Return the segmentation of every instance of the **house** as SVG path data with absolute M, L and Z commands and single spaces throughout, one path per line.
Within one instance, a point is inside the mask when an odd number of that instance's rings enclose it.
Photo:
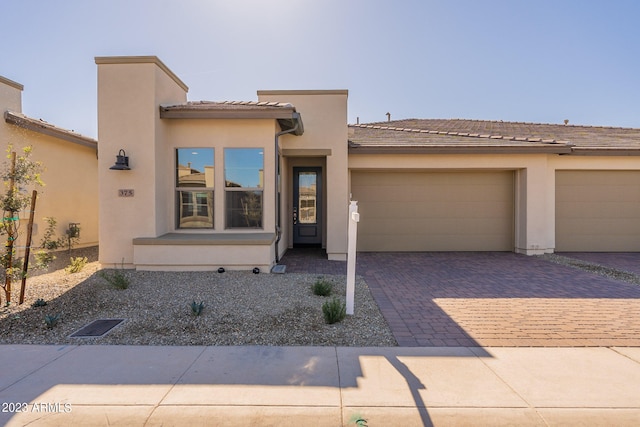
M 75 247 L 97 246 L 98 242 L 97 141 L 69 130 L 60 128 L 42 120 L 29 117 L 22 112 L 22 97 L 23 85 L 0 76 L 0 111 L 2 115 L 0 122 L 0 144 L 4 153 L 10 143 L 18 153 L 24 146 L 33 146 L 32 159 L 43 163 L 44 169 L 42 176 L 45 186 L 38 188 L 38 196 L 34 218 L 33 241 L 35 245 L 39 243 L 48 224 L 43 218 L 52 216 L 57 222 L 56 237 L 64 237 L 67 230 L 75 224 L 79 229 L 79 240 Z M 21 228 L 25 230 L 30 212 L 20 212 Z M 23 242 L 17 246 L 24 246 Z
M 257 267 L 269 272 L 289 247 L 315 245 L 325 248 L 329 260 L 346 260 L 348 201 L 358 200 L 360 212 L 358 247 L 359 251 L 513 251 L 529 255 L 563 251 L 640 251 L 640 129 L 629 129 L 463 120 L 409 120 L 367 124 L 347 125 L 347 90 L 257 91 L 257 101 L 187 101 L 188 86 L 155 56 L 136 57 L 98 57 L 98 117 L 101 152 L 98 167 L 100 207 L 100 259 L 103 265 L 115 264 L 149 270 L 214 270 L 220 267 L 242 269 Z M 126 156 L 127 167 L 112 169 L 114 159 L 122 165 Z

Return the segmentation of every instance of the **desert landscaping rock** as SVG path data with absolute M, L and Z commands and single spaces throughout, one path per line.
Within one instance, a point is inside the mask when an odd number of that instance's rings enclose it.
M 254 274 L 250 271 L 204 272 L 168 272 L 124 271 L 131 283 L 128 289 L 121 290 L 113 287 L 100 277 L 98 262 L 92 261 L 80 273 L 70 274 L 61 269 L 28 278 L 25 304 L 4 306 L 0 310 L 0 344 L 110 344 L 133 345 L 306 345 L 329 346 L 396 346 L 396 342 L 365 282 L 360 278 L 356 281 L 355 314 L 337 324 L 329 325 L 324 322 L 321 306 L 328 298 L 314 295 L 310 287 L 320 276 L 334 283 L 334 294 L 344 300 L 346 277 L 342 276 L 302 274 Z M 125 322 L 103 337 L 77 339 L 68 336 L 95 319 L 126 318 Z M 59 314 L 61 318 L 57 326 L 47 330 L 43 316 Z M 201 316 L 194 316 L 190 306 L 193 301 L 205 303 Z M 31 307 L 37 299 L 45 299 L 47 306 Z M 19 291 L 19 282 L 13 289 Z
M 640 277 L 634 273 L 617 269 L 586 261 L 557 254 L 546 254 L 542 257 L 549 261 L 562 265 L 568 266 L 593 273 L 606 277 L 636 285 L 640 285 Z

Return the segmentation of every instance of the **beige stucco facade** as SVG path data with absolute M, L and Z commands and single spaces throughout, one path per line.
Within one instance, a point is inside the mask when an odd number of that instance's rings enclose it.
M 22 114 L 22 96 L 23 86 L 10 80 L 0 77 L 0 109 L 3 115 L 0 125 L 0 139 L 4 157 L 8 144 L 12 144 L 16 152 L 27 146 L 33 146 L 32 160 L 39 161 L 45 166 L 41 177 L 46 186 L 34 188 L 38 191 L 33 233 L 33 245 L 37 247 L 47 226 L 46 217 L 54 217 L 58 224 L 56 232 L 58 237 L 64 237 L 70 223 L 79 224 L 80 230 L 80 238 L 76 247 L 94 246 L 98 244 L 98 206 L 99 200 L 97 190 L 97 143 L 93 140 L 53 126 L 39 120 L 31 119 Z M 29 213 L 25 211 L 20 213 L 22 230 L 26 229 Z M 23 240 L 18 246 L 24 246 Z
M 625 227 L 627 237 L 632 243 L 622 243 L 619 238 L 614 244 L 599 246 L 598 242 L 602 235 L 591 234 L 589 230 L 592 225 L 585 224 L 583 230 L 557 230 L 556 226 L 569 227 L 571 220 L 557 224 L 556 177 L 564 171 L 581 171 L 584 177 L 591 173 L 623 171 L 640 174 L 640 162 L 636 156 L 568 156 L 553 154 L 499 155 L 493 154 L 417 155 L 369 154 L 357 155 L 351 154 L 348 159 L 351 176 L 361 171 L 386 172 L 390 175 L 404 171 L 442 173 L 513 171 L 513 238 L 511 247 L 501 249 L 531 255 L 555 252 L 557 246 L 556 237 L 558 233 L 565 240 L 571 235 L 582 234 L 583 246 L 575 244 L 562 245 L 559 249 L 577 251 L 590 250 L 617 251 L 640 250 L 640 233 L 633 228 Z M 640 188 L 629 185 L 627 177 L 621 176 L 619 180 L 612 180 L 611 186 L 623 186 L 630 189 L 623 197 L 623 203 L 610 205 L 603 199 L 592 202 L 591 208 L 613 209 L 619 212 L 622 207 L 633 213 L 629 221 L 637 223 L 640 218 Z M 410 182 L 405 182 L 394 189 L 395 194 L 405 192 L 407 201 L 412 199 Z M 390 216 L 376 226 L 383 231 L 398 219 Z M 492 250 L 489 246 L 478 244 L 467 246 L 460 244 L 468 250 Z M 587 194 L 593 193 L 593 187 L 588 186 L 588 180 L 583 180 L 581 188 Z M 368 211 L 361 209 L 361 221 L 366 224 Z M 403 239 L 402 233 L 396 233 L 391 239 Z M 620 222 L 613 216 L 608 216 L 608 222 Z M 469 217 L 474 218 L 473 207 L 466 207 L 471 211 Z M 438 250 L 452 250 L 446 246 L 441 246 Z M 473 188 L 476 182 L 470 180 L 469 187 Z M 605 189 L 602 194 L 611 194 Z M 405 250 L 409 250 L 410 246 L 404 245 Z M 396 247 L 402 247 L 402 243 L 397 243 Z M 470 233 L 466 238 L 471 239 Z
M 267 272 L 293 243 L 289 223 L 292 196 L 291 175 L 294 165 L 323 167 L 325 210 L 322 242 L 331 259 L 346 259 L 346 216 L 348 201 L 347 177 L 346 116 L 347 91 L 259 91 L 259 102 L 287 107 L 290 102 L 304 118 L 304 132 L 301 136 L 284 133 L 277 118 L 267 115 L 279 112 L 253 112 L 227 105 L 212 118 L 209 110 L 160 114 L 161 106 L 186 104 L 187 86 L 156 57 L 95 58 L 98 65 L 99 135 L 101 154 L 99 169 L 100 215 L 100 260 L 103 265 L 119 265 L 151 270 L 202 270 L 259 268 Z M 181 148 L 213 148 L 215 164 L 208 173 L 213 173 L 213 226 L 203 229 L 183 229 L 177 220 L 176 153 Z M 264 160 L 258 191 L 262 197 L 261 227 L 243 228 L 229 227 L 226 220 L 229 187 L 225 185 L 226 150 L 230 148 L 257 149 Z M 120 150 L 124 150 L 129 159 L 130 171 L 109 170 Z M 280 180 L 276 179 L 276 155 L 280 160 Z M 132 190 L 124 198 L 121 190 Z M 277 186 L 281 197 L 275 198 Z
M 290 247 L 310 242 L 325 248 L 329 260 L 346 260 L 348 207 L 350 200 L 360 200 L 360 251 L 461 250 L 512 251 L 529 255 L 549 253 L 558 250 L 640 250 L 640 227 L 608 227 L 613 222 L 640 223 L 640 193 L 632 183 L 640 182 L 640 163 L 631 137 L 631 146 L 602 150 L 593 144 L 575 152 L 568 141 L 496 136 L 505 143 L 491 144 L 495 136 L 368 126 L 398 132 L 398 142 L 391 135 L 391 145 L 380 148 L 375 134 L 370 144 L 351 143 L 352 130 L 347 123 L 347 90 L 258 90 L 256 102 L 187 102 L 187 86 L 156 57 L 98 57 L 99 135 L 100 260 L 102 264 L 153 270 L 214 270 L 220 268 L 270 270 Z M 243 149 L 262 157 L 258 180 L 251 189 L 229 178 L 227 169 L 239 167 L 227 158 L 227 149 Z M 259 205 L 257 222 L 250 222 L 246 210 L 247 227 L 230 223 L 235 194 L 242 198 L 242 209 L 251 209 L 249 192 Z M 201 168 L 178 160 L 180 149 L 196 153 L 205 148 L 216 159 Z M 405 135 L 455 135 L 455 139 L 428 140 L 421 148 Z M 121 149 L 128 155 L 130 170 L 109 170 Z M 185 199 L 180 184 L 185 176 L 203 187 Z M 300 227 L 301 215 L 310 216 L 318 223 L 314 229 Z M 195 219 L 191 228 L 180 217 L 189 210 Z M 587 188 L 603 180 L 597 191 Z M 619 195 L 607 200 L 612 192 Z
M 364 155 L 350 155 L 349 160 L 349 167 L 352 174 L 360 170 L 395 171 L 409 170 L 448 173 L 459 171 L 512 171 L 513 183 L 513 238 L 511 250 L 529 254 L 553 252 L 553 238 L 547 227 L 549 216 L 553 211 L 548 210 L 550 195 L 546 183 L 548 155 L 497 155 L 493 154 L 481 155 L 428 155 L 384 155 L 366 154 Z M 360 220 L 365 223 L 367 213 L 362 211 Z M 399 186 L 397 191 L 408 191 Z M 467 250 L 477 250 L 477 244 L 474 249 Z
M 346 260 L 347 244 L 346 236 L 349 198 L 348 173 L 347 127 L 347 100 L 348 94 L 347 90 L 303 91 L 258 91 L 258 101 L 272 101 L 289 102 L 296 106 L 303 118 L 305 131 L 301 136 L 283 135 L 280 140 L 280 149 L 283 160 L 282 177 L 284 187 L 281 210 L 287 224 L 292 216 L 293 167 L 317 166 L 322 168 L 323 174 L 324 217 L 326 221 L 323 225 L 323 244 L 330 260 Z M 283 241 L 290 247 L 294 244 L 290 227 L 284 227 Z

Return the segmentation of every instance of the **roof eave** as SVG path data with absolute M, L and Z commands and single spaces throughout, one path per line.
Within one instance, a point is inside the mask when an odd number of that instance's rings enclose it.
M 571 146 L 563 145 L 551 145 L 521 146 L 498 146 L 494 145 L 486 146 L 438 146 L 434 145 L 430 146 L 396 146 L 384 146 L 380 145 L 376 146 L 370 146 L 356 145 L 351 143 L 348 150 L 350 154 L 572 154 Z
M 189 106 L 161 106 L 159 107 L 161 119 L 272 119 L 277 121 L 283 131 L 295 129 L 292 133 L 298 136 L 303 134 L 304 130 L 301 115 L 296 111 L 294 107 L 279 107 L 275 108 L 253 109 L 237 108 L 239 109 L 227 108 L 222 109 L 210 108 L 193 108 Z
M 35 119 L 7 110 L 4 114 L 5 120 L 8 123 L 42 134 L 55 137 L 67 141 L 87 147 L 96 149 L 98 142 L 94 139 L 84 136 L 68 130 L 60 128 L 43 121 Z
M 224 109 L 214 109 L 192 108 L 185 106 L 164 106 L 160 105 L 160 118 L 165 119 L 291 119 L 295 112 L 295 108 L 253 109 L 234 109 L 230 108 Z
M 291 133 L 297 136 L 303 135 L 304 131 L 304 127 L 300 113 L 294 112 L 291 118 L 283 119 L 277 119 L 282 131 L 287 131 L 294 130 Z
M 573 147 L 571 155 L 582 156 L 640 156 L 640 148 L 636 148 L 606 147 Z

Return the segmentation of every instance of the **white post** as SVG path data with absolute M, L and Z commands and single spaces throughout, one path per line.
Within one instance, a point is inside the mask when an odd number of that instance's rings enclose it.
M 359 217 L 357 201 L 351 201 L 349 208 L 348 241 L 347 268 L 346 304 L 346 314 L 350 315 L 354 315 L 355 274 L 356 272 L 356 251 L 357 229 L 357 224 L 359 221 Z

